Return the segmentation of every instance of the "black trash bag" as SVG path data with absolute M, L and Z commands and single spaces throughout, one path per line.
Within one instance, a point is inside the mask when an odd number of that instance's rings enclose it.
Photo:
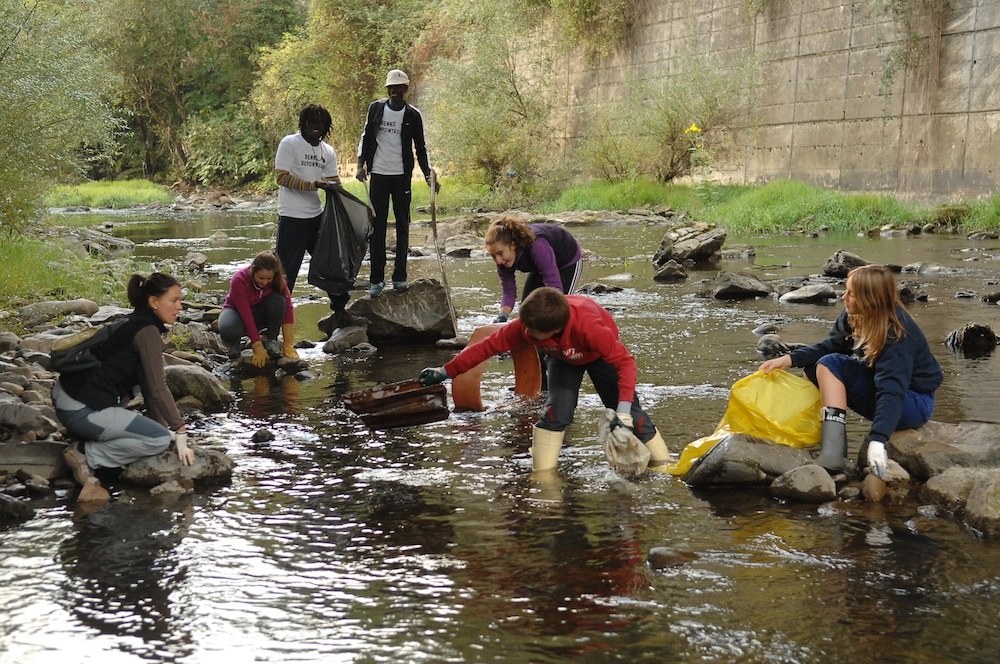
M 326 191 L 326 203 L 323 219 L 311 257 L 307 281 L 311 284 L 327 292 L 332 301 L 339 300 L 346 302 L 365 255 L 374 217 L 374 213 L 370 206 L 345 190 Z

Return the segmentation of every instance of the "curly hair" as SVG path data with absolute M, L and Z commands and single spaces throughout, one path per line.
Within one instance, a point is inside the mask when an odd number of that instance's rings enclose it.
M 511 245 L 519 249 L 528 249 L 534 242 L 536 237 L 525 220 L 509 215 L 505 215 L 496 219 L 488 228 L 485 235 L 485 244 L 490 245 L 498 242 Z

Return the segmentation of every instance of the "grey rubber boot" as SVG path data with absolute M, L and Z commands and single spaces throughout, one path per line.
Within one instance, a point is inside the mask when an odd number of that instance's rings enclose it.
M 830 407 L 823 407 L 822 416 L 821 452 L 814 462 L 830 471 L 842 472 L 845 468 L 845 460 L 847 452 L 846 419 L 846 410 Z

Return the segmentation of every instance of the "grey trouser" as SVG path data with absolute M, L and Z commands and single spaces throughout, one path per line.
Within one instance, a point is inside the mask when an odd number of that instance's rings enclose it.
M 157 422 L 137 412 L 116 406 L 95 410 L 70 397 L 57 382 L 52 391 L 53 404 L 58 418 L 70 433 L 86 442 L 84 453 L 91 468 L 113 468 L 122 467 L 142 458 L 158 455 L 167 450 L 171 442 L 169 429 Z
M 280 331 L 286 310 L 286 299 L 284 295 L 272 292 L 261 302 L 252 308 L 254 320 L 261 337 L 271 340 L 276 340 Z M 223 309 L 218 320 L 220 336 L 225 343 L 237 343 L 247 334 L 245 324 L 239 312 L 235 309 L 227 307 Z

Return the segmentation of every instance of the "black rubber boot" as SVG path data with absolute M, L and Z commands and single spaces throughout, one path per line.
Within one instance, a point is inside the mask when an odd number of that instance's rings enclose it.
M 821 452 L 814 462 L 830 471 L 840 472 L 844 470 L 847 450 L 846 421 L 846 410 L 830 407 L 823 407 L 822 412 L 822 423 Z

